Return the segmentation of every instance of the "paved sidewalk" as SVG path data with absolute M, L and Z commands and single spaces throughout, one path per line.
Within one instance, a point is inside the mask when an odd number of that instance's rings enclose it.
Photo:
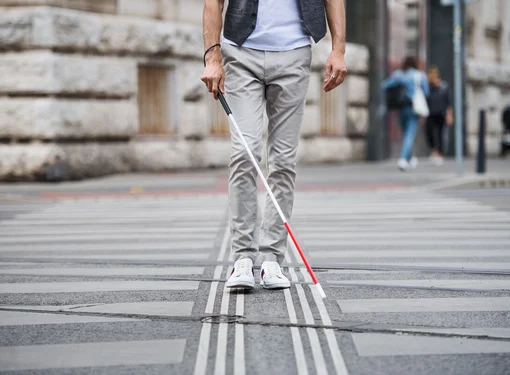
M 58 184 L 27 184 L 1 185 L 0 220 L 0 366 L 2 374 L 292 374 L 507 374 L 510 363 L 510 189 L 503 186 L 492 189 L 454 187 L 459 181 L 451 162 L 440 169 L 425 165 L 410 174 L 396 171 L 393 164 L 301 167 L 292 225 L 329 298 L 320 299 L 293 246 L 285 258 L 285 272 L 293 282 L 289 291 L 267 291 L 259 287 L 251 293 L 230 292 L 223 287 L 233 261 L 228 249 L 226 181 L 223 170 L 174 174 L 113 176 L 96 180 Z M 500 179 L 506 173 L 504 161 L 497 160 L 492 167 Z
M 395 189 L 417 187 L 436 189 L 461 186 L 478 187 L 475 181 L 487 181 L 486 187 L 506 187 L 510 186 L 510 159 L 493 159 L 487 161 L 487 173 L 479 176 L 475 172 L 475 160 L 467 159 L 464 163 L 464 174 L 458 174 L 455 160 L 448 160 L 441 168 L 432 165 L 424 158 L 416 170 L 404 173 L 397 169 L 395 160 L 378 163 L 362 163 L 339 165 L 298 166 L 297 189 L 301 191 L 359 191 L 379 189 Z M 101 178 L 59 183 L 18 183 L 0 184 L 0 203 L 15 202 L 37 199 L 48 201 L 73 198 L 77 198 L 145 196 L 163 196 L 209 194 L 224 194 L 227 190 L 227 169 L 191 171 L 153 174 L 138 174 L 116 175 Z M 260 192 L 264 188 L 260 183 Z

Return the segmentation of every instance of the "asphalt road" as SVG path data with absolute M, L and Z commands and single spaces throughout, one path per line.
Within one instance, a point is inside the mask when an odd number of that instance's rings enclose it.
M 233 260 L 228 250 L 227 203 L 219 171 L 194 174 L 147 176 L 147 181 L 132 175 L 51 186 L 4 185 L 0 214 L 0 373 L 5 374 L 316 374 L 510 374 L 510 189 L 450 189 L 435 191 L 422 187 L 448 177 L 446 172 L 411 176 L 381 172 L 380 177 L 344 173 L 344 182 L 326 166 L 308 170 L 299 184 L 292 225 L 328 297 L 321 300 L 294 248 L 290 245 L 284 266 L 293 286 L 287 291 L 267 291 L 259 287 L 249 294 L 230 292 L 223 287 Z M 189 192 L 188 187 L 200 185 L 200 191 Z

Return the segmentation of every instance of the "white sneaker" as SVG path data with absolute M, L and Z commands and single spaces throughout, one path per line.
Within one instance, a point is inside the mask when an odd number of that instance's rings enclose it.
M 397 164 L 399 169 L 403 171 L 404 171 L 410 168 L 410 166 L 407 160 L 402 158 L 400 159 L 399 159 Z
M 432 163 L 436 166 L 442 166 L 444 163 L 444 158 L 440 156 L 436 156 L 432 159 Z
M 418 159 L 416 157 L 412 157 L 409 162 L 409 166 L 413 169 L 417 169 L 416 168 L 418 164 Z
M 245 258 L 246 259 L 241 259 L 235 262 L 233 270 L 229 278 L 226 283 L 226 287 L 229 288 L 237 287 L 253 289 L 255 285 L 253 267 L 253 263 L 251 259 Z
M 290 282 L 287 278 L 282 272 L 279 264 L 275 261 L 264 261 L 261 267 L 261 279 L 260 283 L 264 288 L 269 289 L 290 288 Z

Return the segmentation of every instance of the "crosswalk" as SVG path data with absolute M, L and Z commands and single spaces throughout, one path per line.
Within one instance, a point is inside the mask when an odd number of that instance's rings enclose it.
M 316 264 L 333 259 L 338 260 L 342 266 L 365 264 L 373 265 L 401 263 L 406 261 L 400 258 L 412 259 L 405 265 L 422 264 L 438 264 L 445 261 L 466 264 L 480 264 L 473 259 L 480 258 L 487 262 L 495 257 L 508 258 L 510 243 L 510 213 L 469 201 L 429 193 L 401 191 L 397 193 L 380 192 L 334 195 L 330 193 L 316 194 L 308 194 L 299 201 L 292 219 L 301 241 L 305 244 Z M 348 215 L 355 216 L 357 220 L 351 220 Z
M 354 333 L 350 336 L 359 357 L 371 357 L 380 365 L 378 373 L 397 373 L 389 367 L 385 358 L 402 358 L 402 367 L 409 360 L 409 356 L 422 356 L 424 361 L 431 355 L 501 354 L 510 352 L 510 340 L 501 340 L 502 332 L 509 332 L 510 321 L 510 213 L 479 203 L 436 193 L 412 190 L 393 192 L 376 191 L 365 193 L 309 193 L 298 196 L 293 219 L 295 229 L 314 266 L 321 270 L 320 277 L 334 303 L 328 305 L 331 316 L 338 321 L 355 322 L 364 326 L 365 332 Z M 505 373 L 502 366 L 495 373 Z M 429 373 L 441 373 L 430 369 Z
M 163 373 L 186 373 L 186 358 L 193 349 L 189 342 L 198 326 L 191 317 L 203 312 L 199 303 L 201 279 L 210 278 L 207 266 L 218 248 L 218 236 L 225 224 L 225 198 L 197 197 L 189 198 L 165 198 L 77 200 L 63 201 L 57 204 L 28 207 L 14 215 L 4 215 L 0 223 L 0 365 L 1 371 L 49 371 L 80 369 L 103 369 L 101 373 L 117 373 L 120 368 L 142 369 L 147 367 L 158 368 Z M 152 333 L 154 325 L 164 324 L 175 319 L 185 325 L 184 329 L 170 326 Z M 55 336 L 37 333 L 50 326 Z M 0 205 L 0 211 L 11 212 L 13 207 Z M 73 338 L 67 337 L 71 332 L 84 332 Z M 129 334 L 140 329 L 144 330 L 137 335 Z
M 291 224 L 329 298 L 322 301 L 291 242 L 284 263 L 293 287 L 284 291 L 263 291 L 243 294 L 223 288 L 234 258 L 229 251 L 229 230 L 227 226 L 227 196 L 115 198 L 68 200 L 48 205 L 25 206 L 23 210 L 11 215 L 12 207 L 0 206 L 0 362 L 2 371 L 73 372 L 116 374 L 121 373 L 188 374 L 205 375 L 281 373 L 298 374 L 414 374 L 413 366 L 427 368 L 427 373 L 461 373 L 470 367 L 476 373 L 505 374 L 504 357 L 510 352 L 510 213 L 491 206 L 448 195 L 417 190 L 372 191 L 368 192 L 297 192 Z M 490 371 L 475 371 L 479 360 L 491 361 Z M 456 372 L 447 366 L 454 361 L 464 364 Z

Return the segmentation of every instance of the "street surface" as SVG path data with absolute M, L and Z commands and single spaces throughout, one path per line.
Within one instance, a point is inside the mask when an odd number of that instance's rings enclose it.
M 413 173 L 401 173 L 391 164 L 306 167 L 299 170 L 292 226 L 326 293 L 328 298 L 321 300 L 295 249 L 290 244 L 283 270 L 293 283 L 290 290 L 267 291 L 258 286 L 251 294 L 225 290 L 223 285 L 233 263 L 228 247 L 226 170 L 153 175 L 129 175 L 58 184 L 0 184 L 0 374 L 176 374 L 213 375 L 232 374 L 428 374 L 510 374 L 510 184 L 497 187 L 456 186 L 455 164 L 450 162 L 441 169 L 425 165 Z M 509 177 L 508 160 L 488 162 L 488 170 Z M 260 207 L 264 207 L 264 194 L 261 188 Z

